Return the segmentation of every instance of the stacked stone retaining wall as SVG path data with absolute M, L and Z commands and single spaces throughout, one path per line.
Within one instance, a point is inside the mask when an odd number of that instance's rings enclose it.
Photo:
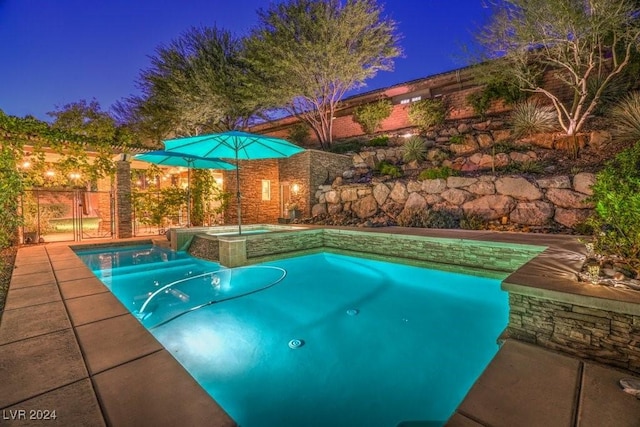
M 573 176 L 564 175 L 535 179 L 530 179 L 520 176 L 510 176 L 498 177 L 487 175 L 476 177 L 450 177 L 446 179 L 403 180 L 365 184 L 350 184 L 338 186 L 320 186 L 316 192 L 316 203 L 312 210 L 312 215 L 333 214 L 349 212 L 362 219 L 372 218 L 381 215 L 387 215 L 393 220 L 406 211 L 418 211 L 428 209 L 447 210 L 460 216 L 476 216 L 487 221 L 496 220 L 526 226 L 562 226 L 572 228 L 585 221 L 592 213 L 593 205 L 588 199 L 592 192 L 591 187 L 595 181 L 595 175 L 591 173 L 580 173 Z

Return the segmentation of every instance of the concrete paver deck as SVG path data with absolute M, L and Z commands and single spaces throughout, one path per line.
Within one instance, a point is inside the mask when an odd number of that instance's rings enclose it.
M 123 426 L 234 426 L 235 422 L 222 410 L 181 366 L 102 284 L 67 245 L 54 245 L 23 247 L 18 252 L 5 307 L 0 324 L 0 425 Z M 31 419 L 30 411 L 55 411 L 56 420 Z

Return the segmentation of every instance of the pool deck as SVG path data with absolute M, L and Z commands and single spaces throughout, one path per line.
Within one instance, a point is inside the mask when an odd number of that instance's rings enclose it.
M 20 425 L 147 426 L 234 426 L 234 422 L 206 393 L 165 349 L 140 324 L 77 257 L 66 243 L 23 247 L 19 249 L 5 308 L 0 321 L 0 425 Z M 486 370 L 472 388 L 447 425 L 452 426 L 640 426 L 640 400 L 622 392 L 618 384 L 619 379 L 636 375 L 513 340 L 507 340 Z M 522 280 L 542 287 L 551 292 L 562 292 L 563 283 L 581 265 L 580 245 L 575 238 L 567 236 L 439 230 L 405 229 L 393 227 L 374 231 L 452 238 L 546 245 L 550 248 L 518 272 Z M 31 415 L 47 415 L 32 411 L 56 411 L 56 420 L 50 421 L 29 419 Z M 577 291 L 611 297 L 611 290 L 603 288 Z M 418 427 L 420 423 L 402 423 Z

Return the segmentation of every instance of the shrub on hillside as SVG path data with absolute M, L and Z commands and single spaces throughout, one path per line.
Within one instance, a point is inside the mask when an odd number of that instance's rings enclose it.
M 449 176 L 453 176 L 457 175 L 457 172 L 449 167 L 444 166 L 437 168 L 432 168 L 421 171 L 418 177 L 418 180 L 435 179 L 445 179 L 449 177 Z
M 410 104 L 408 112 L 409 119 L 411 123 L 425 130 L 431 127 L 444 123 L 447 110 L 442 98 L 434 99 L 428 98 Z
M 595 204 L 595 215 L 590 219 L 595 229 L 594 244 L 595 250 L 601 254 L 614 255 L 624 258 L 628 263 L 636 269 L 640 269 L 640 141 L 632 147 L 622 152 L 613 160 L 597 175 L 593 190 L 592 200 Z
M 383 120 L 390 116 L 392 109 L 392 105 L 391 100 L 383 99 L 378 101 L 360 106 L 355 109 L 352 116 L 354 121 L 359 124 L 365 133 L 369 135 L 375 133 L 380 126 Z
M 309 134 L 310 128 L 306 123 L 300 122 L 290 127 L 288 135 L 290 141 L 300 145 L 304 145 L 309 139 L 310 133 Z

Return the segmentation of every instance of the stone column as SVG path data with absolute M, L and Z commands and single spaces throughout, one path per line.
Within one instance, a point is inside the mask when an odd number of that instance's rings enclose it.
M 115 191 L 116 211 L 116 238 L 128 238 L 133 236 L 131 185 L 131 180 L 130 163 L 125 160 L 116 161 L 116 187 Z

